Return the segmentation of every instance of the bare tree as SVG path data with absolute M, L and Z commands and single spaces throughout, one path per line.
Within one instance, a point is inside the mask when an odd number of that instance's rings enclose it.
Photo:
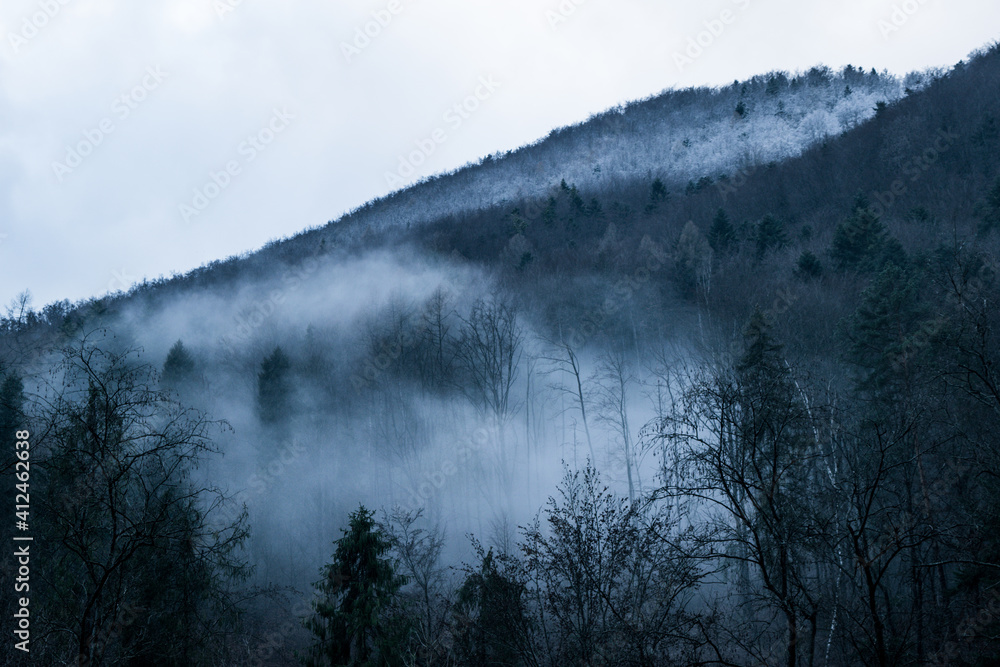
M 597 464 L 596 457 L 588 422 L 583 376 L 582 364 L 574 348 L 563 340 L 557 341 L 547 341 L 553 350 L 548 354 L 540 358 L 551 366 L 545 374 L 561 373 L 568 376 L 568 382 L 553 384 L 554 389 L 570 396 L 572 401 L 579 412 L 587 443 L 591 462 Z
M 640 487 L 637 493 L 641 494 L 641 477 L 637 464 L 637 446 L 633 441 L 628 412 L 630 397 L 629 393 L 636 379 L 631 361 L 623 350 L 604 353 L 600 359 L 592 381 L 594 386 L 593 401 L 597 407 L 598 420 L 607 425 L 614 434 L 619 446 L 626 470 L 630 500 L 634 502 L 637 496 L 636 481 Z
M 782 663 L 797 667 L 802 649 L 810 656 L 814 653 L 817 618 L 811 612 L 816 606 L 816 586 L 810 539 L 817 525 L 807 498 L 816 458 L 810 409 L 803 404 L 789 377 L 779 346 L 768 336 L 762 317 L 756 316 L 747 331 L 747 349 L 735 367 L 710 370 L 693 379 L 673 415 L 660 422 L 658 438 L 664 443 L 663 464 L 675 456 L 682 469 L 664 467 L 664 496 L 700 503 L 699 542 L 707 549 L 706 558 L 737 567 L 736 587 L 746 595 L 741 605 L 747 628 L 730 629 L 728 640 L 735 646 L 741 643 L 746 656 L 772 664 L 766 628 L 774 626 L 775 615 L 783 621 Z M 749 633 L 759 638 L 751 643 L 739 638 Z M 810 625 L 808 632 L 800 626 L 803 619 Z
M 21 326 L 27 323 L 29 316 L 32 312 L 32 296 L 30 292 L 26 290 L 13 297 L 6 308 L 6 319 L 16 326 Z
M 468 319 L 464 319 L 456 354 L 462 373 L 462 389 L 471 402 L 483 416 L 494 420 L 498 427 L 507 425 L 517 406 L 513 403 L 512 388 L 518 376 L 524 338 L 524 334 L 517 320 L 517 312 L 513 306 L 498 300 L 489 301 L 479 300 L 474 305 Z
M 65 356 L 59 386 L 40 398 L 32 416 L 45 430 L 37 435 L 38 467 L 44 473 L 45 489 L 37 512 L 53 564 L 45 569 L 45 620 L 55 655 L 96 665 L 155 658 L 191 664 L 210 654 L 223 655 L 228 622 L 239 612 L 230 585 L 242 581 L 249 572 L 237 554 L 247 535 L 244 513 L 230 524 L 216 525 L 212 517 L 226 498 L 216 489 L 193 481 L 192 472 L 200 460 L 215 450 L 209 437 L 212 424 L 198 414 L 179 407 L 156 389 L 154 369 L 136 363 L 137 351 L 104 352 L 87 342 Z M 136 623 L 140 617 L 151 624 Z
M 398 563 L 397 571 L 408 579 L 402 593 L 412 604 L 419 622 L 415 623 L 415 632 L 410 636 L 422 664 L 445 651 L 442 644 L 445 634 L 450 603 L 446 589 L 447 584 L 446 569 L 439 560 L 446 540 L 439 526 L 428 529 L 418 527 L 424 510 L 409 512 L 397 509 L 385 516 L 381 526 L 389 540 Z
M 522 550 L 533 587 L 538 592 L 540 624 L 549 623 L 548 633 L 555 638 L 550 648 L 552 664 L 604 664 L 637 665 L 677 664 L 684 650 L 693 648 L 693 619 L 685 610 L 703 574 L 691 553 L 684 546 L 679 525 L 683 517 L 652 504 L 631 502 L 610 492 L 592 466 L 580 472 L 567 471 L 556 497 L 550 498 L 543 516 L 525 530 Z
M 516 412 L 517 405 L 513 390 L 518 377 L 523 350 L 524 335 L 513 306 L 499 300 L 486 301 L 480 300 L 474 304 L 468 319 L 464 319 L 456 351 L 456 360 L 459 372 L 458 387 L 465 395 L 484 421 L 490 423 L 496 434 L 499 447 L 499 474 L 509 502 L 514 479 L 513 452 L 508 452 L 507 427 Z

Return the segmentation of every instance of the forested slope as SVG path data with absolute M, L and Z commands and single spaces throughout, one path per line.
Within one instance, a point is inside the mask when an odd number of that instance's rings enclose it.
M 2 322 L 0 428 L 31 427 L 35 527 L 52 561 L 37 600 L 38 651 L 53 663 L 81 655 L 91 664 L 292 664 L 297 650 L 315 664 L 526 665 L 992 665 L 998 660 L 1000 561 L 1000 340 L 1000 48 L 994 46 L 900 96 L 897 82 L 854 70 L 766 76 L 722 90 L 676 92 L 603 115 L 536 145 L 370 204 L 346 219 L 232 260 L 83 304 L 13 309 Z

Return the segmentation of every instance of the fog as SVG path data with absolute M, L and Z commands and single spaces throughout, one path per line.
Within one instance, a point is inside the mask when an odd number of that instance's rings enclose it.
M 566 353 L 528 305 L 509 297 L 516 343 L 509 376 L 498 378 L 508 396 L 500 412 L 479 401 L 460 375 L 463 332 L 477 303 L 506 303 L 496 279 L 466 263 L 436 258 L 406 248 L 353 255 L 335 252 L 231 289 L 205 288 L 160 298 L 155 307 L 141 303 L 129 306 L 108 325 L 119 345 L 140 348 L 142 361 L 161 370 L 171 348 L 180 340 L 197 370 L 169 388 L 179 400 L 220 422 L 215 441 L 222 455 L 210 458 L 196 473 L 198 480 L 225 490 L 231 501 L 213 516 L 220 526 L 231 524 L 246 505 L 251 533 L 248 548 L 257 584 L 290 587 L 305 596 L 331 554 L 349 513 L 362 504 L 386 517 L 394 511 L 422 512 L 421 526 L 438 529 L 447 537 L 444 561 L 456 567 L 472 558 L 470 535 L 503 550 L 512 548 L 522 527 L 536 516 L 567 469 L 578 470 L 592 460 L 615 491 L 628 495 L 631 467 L 633 495 L 650 489 L 657 475 L 655 458 L 640 448 L 640 430 L 662 407 L 665 380 L 652 376 L 653 359 L 637 356 L 632 340 L 622 342 L 613 357 L 623 365 L 621 383 L 610 373 L 607 350 L 591 341 L 576 350 L 588 424 L 583 425 L 575 377 L 560 360 Z M 259 406 L 261 364 L 279 346 L 290 361 L 287 402 L 279 419 L 265 424 Z M 443 367 L 420 363 L 432 334 L 443 333 Z M 430 315 L 441 316 L 442 332 L 430 331 Z

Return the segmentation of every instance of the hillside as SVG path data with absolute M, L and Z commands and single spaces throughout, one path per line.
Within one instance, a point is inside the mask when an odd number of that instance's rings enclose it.
M 34 611 L 47 631 L 43 657 L 58 663 L 95 625 L 138 606 L 167 621 L 154 632 L 112 636 L 107 662 L 183 647 L 185 664 L 284 664 L 373 614 L 387 633 L 371 644 L 390 662 L 425 665 L 829 665 L 994 664 L 1000 654 L 1000 619 L 991 611 L 1000 572 L 1000 447 L 1000 278 L 1000 46 L 993 45 L 951 69 L 905 80 L 854 70 L 765 75 L 721 90 L 674 91 L 604 113 L 541 142 L 408 188 L 329 224 L 248 254 L 82 304 L 10 312 L 0 328 L 0 425 L 30 424 L 40 533 L 58 569 Z M 392 601 L 360 612 L 345 601 L 358 593 Z M 319 592 L 339 616 L 308 605 Z

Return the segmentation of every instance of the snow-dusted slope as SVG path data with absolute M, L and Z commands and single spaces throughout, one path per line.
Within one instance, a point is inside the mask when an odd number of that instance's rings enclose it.
M 357 230 L 418 223 L 467 210 L 484 208 L 518 198 L 540 196 L 563 179 L 581 188 L 601 188 L 602 184 L 640 178 L 661 178 L 673 188 L 683 187 L 689 180 L 735 173 L 739 170 L 792 157 L 825 138 L 842 133 L 873 116 L 878 102 L 890 103 L 923 86 L 929 75 L 911 75 L 904 81 L 887 74 L 866 73 L 850 68 L 836 74 L 825 68 L 790 77 L 780 73 L 765 75 L 720 89 L 692 89 L 671 91 L 601 113 L 579 125 L 553 131 L 547 138 L 515 151 L 489 156 L 477 164 L 429 179 L 360 208 L 340 221 Z

